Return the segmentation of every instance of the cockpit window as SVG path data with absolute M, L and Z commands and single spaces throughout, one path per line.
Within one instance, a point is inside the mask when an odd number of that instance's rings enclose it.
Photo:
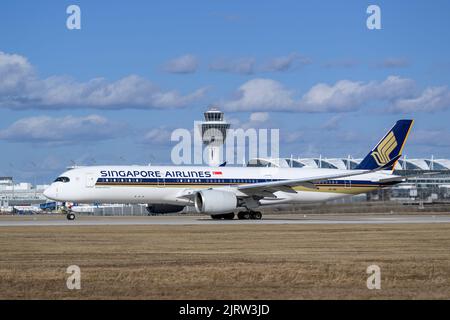
M 53 182 L 61 182 L 66 183 L 70 181 L 71 180 L 67 177 L 59 177 Z

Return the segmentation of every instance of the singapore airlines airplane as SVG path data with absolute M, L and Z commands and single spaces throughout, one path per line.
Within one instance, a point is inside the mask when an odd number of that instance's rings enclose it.
M 367 192 L 400 183 L 405 179 L 392 174 L 393 168 L 400 157 L 414 120 L 399 120 L 354 170 L 258 167 L 217 167 L 185 166 L 97 166 L 81 167 L 70 170 L 58 177 L 44 193 L 47 198 L 63 202 L 88 203 L 101 203 L 148 204 L 148 211 L 154 213 L 173 213 L 182 211 L 185 206 L 194 206 L 197 212 L 210 215 L 214 219 L 234 219 L 236 210 L 243 210 L 238 213 L 238 219 L 261 219 L 261 212 L 254 210 L 261 206 L 291 203 L 305 203 L 322 202 Z M 70 212 L 66 215 L 69 220 L 75 219 L 74 213 Z

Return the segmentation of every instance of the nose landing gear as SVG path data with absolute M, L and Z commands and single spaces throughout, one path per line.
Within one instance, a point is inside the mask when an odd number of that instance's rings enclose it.
M 72 212 L 70 204 L 68 207 L 67 203 L 64 202 L 61 208 L 62 213 L 66 213 L 66 216 L 67 220 L 72 221 L 76 219 L 76 215 Z

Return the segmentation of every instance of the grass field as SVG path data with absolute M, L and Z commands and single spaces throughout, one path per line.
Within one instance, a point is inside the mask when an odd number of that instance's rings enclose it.
M 142 226 L 2 227 L 0 233 L 0 299 L 32 298 L 55 299 L 105 299 L 109 298 L 140 299 L 317 299 L 333 298 L 342 299 L 413 298 L 450 299 L 450 224 L 397 224 L 393 225 L 248 225 Z M 366 286 L 366 267 L 374 263 L 381 267 L 381 290 L 368 290 Z M 78 265 L 81 269 L 81 290 L 67 290 L 65 269 L 70 265 Z

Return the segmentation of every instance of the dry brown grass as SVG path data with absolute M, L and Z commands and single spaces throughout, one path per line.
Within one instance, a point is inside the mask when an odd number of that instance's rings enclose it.
M 0 232 L 0 299 L 26 298 L 99 299 L 113 298 L 136 299 L 275 299 L 334 298 L 341 299 L 364 298 L 450 298 L 450 224 L 410 224 L 406 225 L 235 225 L 155 226 L 1 227 Z M 375 291 L 366 289 L 366 267 L 371 264 L 379 264 L 382 272 L 382 290 Z M 69 291 L 66 287 L 66 267 L 74 264 L 79 265 L 82 273 L 82 290 Z

